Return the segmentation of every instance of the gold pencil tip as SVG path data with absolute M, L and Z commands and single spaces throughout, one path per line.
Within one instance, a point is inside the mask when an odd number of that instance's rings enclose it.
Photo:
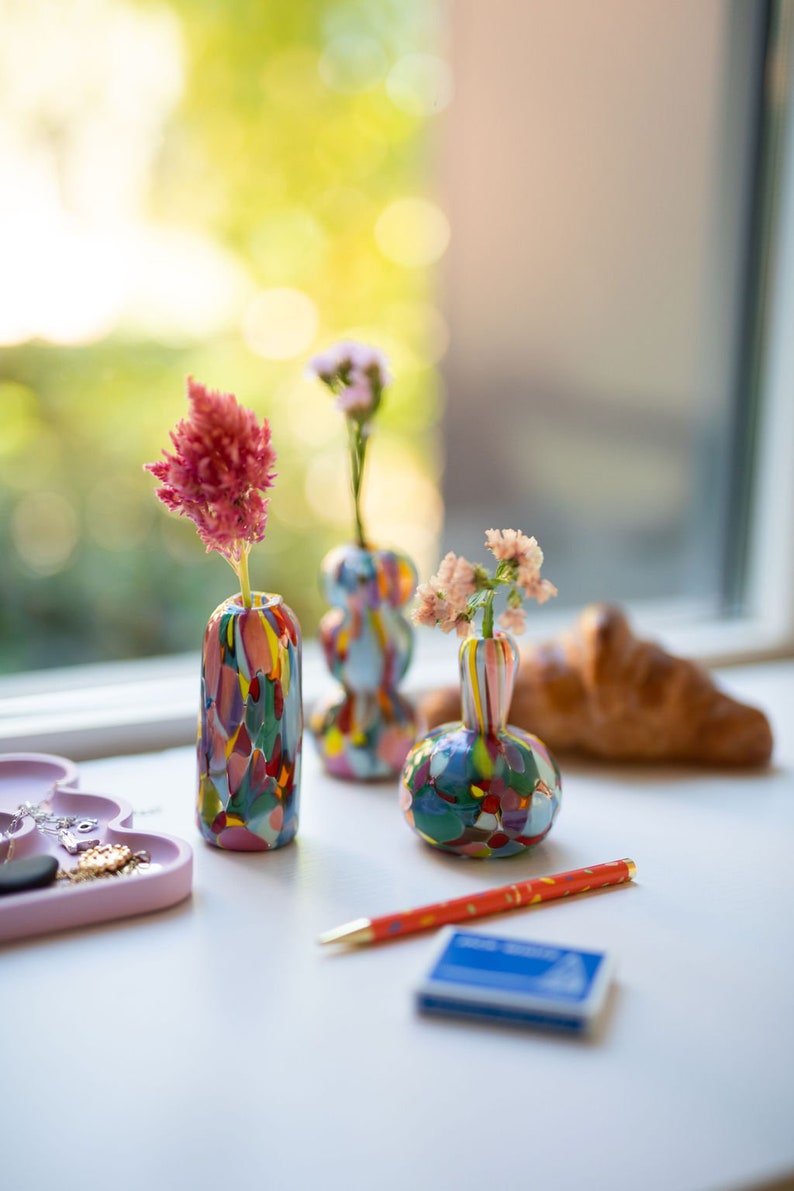
M 349 943 L 368 942 L 372 940 L 373 934 L 371 927 L 371 920 L 367 918 L 360 918 L 332 929 L 320 935 L 317 940 L 320 945 L 340 942 Z
M 627 880 L 633 880 L 636 875 L 636 864 L 632 859 L 626 858 L 624 861 L 627 867 L 628 873 Z

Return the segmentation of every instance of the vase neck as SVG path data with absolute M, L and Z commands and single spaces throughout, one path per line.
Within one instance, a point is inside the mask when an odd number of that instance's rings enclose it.
M 326 598 L 334 607 L 347 607 L 353 610 L 384 608 L 402 609 L 413 596 L 418 577 L 413 563 L 407 556 L 396 551 L 361 547 L 356 545 L 346 545 L 333 549 L 322 561 L 322 571 Z
M 506 726 L 518 662 L 518 650 L 513 639 L 504 633 L 490 638 L 468 637 L 461 643 L 459 658 L 461 678 L 462 716 L 464 725 L 472 731 L 493 735 L 503 730 Z

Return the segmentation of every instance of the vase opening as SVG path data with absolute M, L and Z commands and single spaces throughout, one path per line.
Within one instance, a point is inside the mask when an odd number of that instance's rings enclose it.
M 283 597 L 279 594 L 252 590 L 251 594 L 252 608 L 271 608 L 283 603 Z M 242 594 L 238 592 L 227 600 L 227 604 L 242 610 L 246 607 L 243 602 Z

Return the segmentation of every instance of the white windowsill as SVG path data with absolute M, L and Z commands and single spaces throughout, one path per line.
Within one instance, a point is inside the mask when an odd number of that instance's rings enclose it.
M 0 677 L 0 752 L 48 752 L 78 760 L 149 751 L 192 743 L 197 733 L 199 657 L 195 654 L 42 671 Z M 629 612 L 636 634 L 658 641 L 674 654 L 698 659 L 711 668 L 794 656 L 791 640 L 775 625 L 765 621 L 735 620 L 694 621 L 691 616 L 647 608 Z M 425 630 L 416 633 L 415 658 L 403 687 L 411 695 L 457 681 L 457 640 Z M 307 709 L 333 685 L 317 641 L 304 642 L 303 665 L 304 702 Z M 550 638 L 571 625 L 573 616 L 544 610 L 522 643 Z

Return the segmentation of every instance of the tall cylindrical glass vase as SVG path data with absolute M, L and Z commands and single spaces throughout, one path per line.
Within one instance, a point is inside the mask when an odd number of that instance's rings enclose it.
M 285 846 L 296 836 L 298 820 L 303 719 L 301 688 L 301 635 L 298 621 L 279 595 L 254 591 L 251 608 L 244 606 L 240 594 L 225 600 L 211 616 L 204 635 L 201 674 L 201 703 L 198 738 L 198 789 L 197 822 L 203 838 L 215 846 L 240 851 L 265 851 Z

